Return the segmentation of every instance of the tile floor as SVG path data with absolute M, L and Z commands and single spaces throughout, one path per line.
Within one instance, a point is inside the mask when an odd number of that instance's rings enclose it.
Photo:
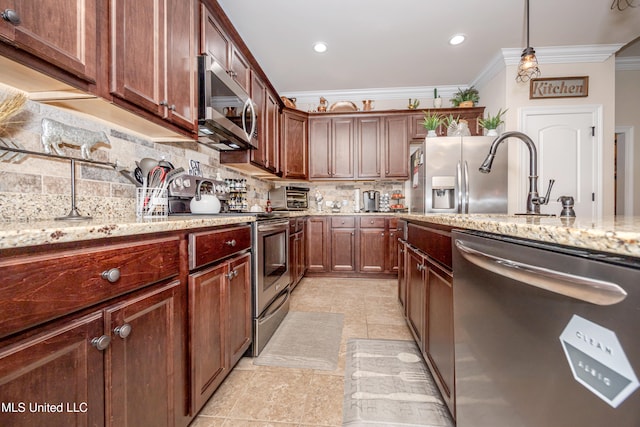
M 303 278 L 292 294 L 291 311 L 337 312 L 345 314 L 338 367 L 335 371 L 326 371 L 302 369 L 292 369 L 253 365 L 251 357 L 243 358 L 189 427 L 301 427 L 342 426 L 344 360 L 347 340 L 351 338 L 394 339 L 413 339 L 405 322 L 397 298 L 397 280 Z

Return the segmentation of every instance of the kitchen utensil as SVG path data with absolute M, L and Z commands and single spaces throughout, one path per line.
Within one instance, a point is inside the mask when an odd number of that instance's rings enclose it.
M 373 377 L 396 377 L 408 382 L 427 381 L 427 376 L 425 372 L 401 372 L 398 374 L 388 374 L 370 371 L 362 371 L 358 370 L 353 373 L 352 377 L 356 378 Z
M 221 208 L 221 204 L 219 199 L 215 195 L 207 194 L 202 194 L 199 201 L 195 197 L 191 199 L 190 206 L 191 213 L 198 214 L 216 214 L 220 212 Z
M 141 167 L 136 167 L 133 173 L 136 180 L 141 184 L 143 184 L 144 181 L 142 171 L 140 168 Z
M 150 171 L 148 181 L 148 187 L 153 188 L 161 187 L 165 181 L 166 172 L 164 168 L 160 166 L 156 166 Z
M 409 353 L 402 352 L 395 355 L 382 355 L 366 353 L 354 353 L 353 356 L 355 358 L 396 358 L 401 361 L 407 363 L 415 363 L 420 361 L 420 359 L 417 355 Z

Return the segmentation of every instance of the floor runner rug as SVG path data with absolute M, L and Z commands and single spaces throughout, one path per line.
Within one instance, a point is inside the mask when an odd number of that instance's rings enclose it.
M 423 426 L 436 427 L 451 427 L 455 425 L 416 344 L 412 341 L 352 339 L 348 341 L 345 365 L 345 384 L 343 414 L 343 426 L 374 427 L 378 426 L 395 427 Z
M 254 358 L 253 364 L 260 365 L 322 370 L 335 370 L 337 366 L 344 318 L 344 314 L 336 313 L 306 312 L 289 312 L 281 324 L 258 357 Z

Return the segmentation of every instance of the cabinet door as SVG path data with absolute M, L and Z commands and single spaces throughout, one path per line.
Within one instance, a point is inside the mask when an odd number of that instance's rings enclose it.
M 250 93 L 251 81 L 251 69 L 249 63 L 235 46 L 231 43 L 229 56 L 230 60 L 229 67 L 229 72 L 232 78 L 248 93 Z
M 251 162 L 265 168 L 267 164 L 266 130 L 266 113 L 265 86 L 261 79 L 256 75 L 252 73 L 251 86 L 251 98 L 255 105 L 255 110 L 257 118 L 257 124 L 254 136 L 257 140 L 257 148 L 250 151 L 251 158 Z
M 429 267 L 427 271 L 428 292 L 427 337 L 428 358 L 441 392 L 450 409 L 454 408 L 452 403 L 454 396 L 454 336 L 453 313 L 453 278 L 451 272 L 446 271 L 433 263 L 429 262 Z
M 0 400 L 2 407 L 0 414 L 0 425 L 20 427 L 45 426 L 104 426 L 104 371 L 103 352 L 91 345 L 92 339 L 100 337 L 104 330 L 102 313 L 98 312 L 75 320 L 58 322 L 55 326 L 3 348 L 0 352 Z M 49 410 L 38 411 L 29 405 L 44 404 L 63 405 L 62 412 L 53 413 Z
M 407 320 L 416 342 L 424 354 L 425 351 L 425 323 L 426 301 L 426 284 L 424 271 L 426 268 L 425 260 L 422 255 L 409 247 L 406 252 L 407 256 L 406 272 L 407 288 Z
M 299 239 L 297 234 L 290 234 L 289 239 L 289 264 L 290 282 L 291 286 L 295 286 L 297 282 L 298 270 L 299 262 L 298 243 Z
M 164 66 L 165 58 L 165 34 L 164 17 L 165 13 L 164 6 L 165 2 L 150 0 L 129 1 L 125 0 L 111 0 L 111 67 L 111 93 L 157 115 L 162 115 L 164 110 L 165 84 Z
M 388 178 L 409 179 L 409 151 L 408 120 L 407 116 L 393 116 L 385 118 L 384 156 L 384 177 Z
M 382 117 L 366 117 L 357 119 L 357 157 L 357 176 L 360 178 L 381 178 L 381 173 Z
M 247 253 L 229 261 L 228 300 L 228 327 L 227 348 L 229 352 L 229 361 L 228 365 L 230 370 L 238 362 L 250 345 L 252 338 L 251 287 L 251 254 Z
M 190 345 L 192 413 L 196 413 L 206 402 L 227 374 L 227 364 L 225 358 L 225 327 L 227 315 L 227 310 L 223 303 L 225 296 L 226 276 L 229 272 L 227 262 L 188 276 L 188 285 Z
M 355 228 L 331 229 L 331 271 L 338 272 L 352 272 L 356 271 L 355 254 L 355 245 L 356 241 L 355 236 Z
M 87 0 L 81 2 L 77 0 L 48 0 L 38 1 L 16 0 L 12 1 L 2 0 L 0 4 L 0 10 L 13 9 L 17 14 L 21 22 L 15 25 L 0 19 L 0 37 L 5 38 L 22 49 L 30 52 L 38 57 L 88 81 L 95 82 L 97 74 L 97 9 L 96 0 Z
M 354 178 L 354 159 L 355 119 L 349 118 L 332 118 L 332 124 L 331 153 L 330 157 L 331 161 L 331 177 L 340 179 L 345 178 Z
M 285 109 L 282 114 L 281 139 L 281 145 L 280 168 L 283 174 L 283 178 L 294 179 L 308 179 L 308 153 L 307 130 L 307 119 L 304 115 Z
M 196 50 L 196 12 L 197 8 L 195 0 L 169 0 L 167 4 L 167 44 L 166 49 L 167 57 L 166 82 L 167 118 L 172 122 L 186 129 L 195 131 L 197 115 L 196 98 L 196 62 L 195 58 Z
M 317 217 L 310 217 L 307 222 L 307 270 L 309 273 L 318 272 L 327 272 L 331 269 L 329 267 L 330 247 L 331 241 L 329 235 L 329 230 L 327 218 Z
M 320 178 L 330 178 L 332 175 L 332 166 L 331 159 L 332 153 L 331 144 L 332 130 L 331 126 L 332 122 L 330 118 L 311 118 L 309 121 L 309 179 Z
M 174 426 L 176 405 L 174 400 L 175 384 L 175 377 L 181 373 L 181 366 L 176 366 L 176 355 L 182 350 L 182 342 L 176 337 L 181 327 L 180 281 L 175 281 L 157 289 L 129 299 L 105 310 L 105 327 L 113 333 L 111 343 L 106 354 L 106 376 L 107 380 L 106 413 L 106 425 L 117 426 Z
M 270 171 L 275 173 L 280 170 L 280 162 L 279 155 L 280 151 L 279 128 L 279 108 L 277 98 L 268 88 L 266 91 L 265 107 L 266 111 L 265 115 L 267 162 L 266 168 Z
M 215 59 L 225 70 L 229 70 L 229 58 L 231 42 L 229 38 L 208 8 L 203 3 L 200 8 L 201 12 L 201 28 L 200 53 L 208 55 Z
M 407 317 L 407 305 L 406 301 L 407 293 L 407 267 L 406 243 L 402 242 L 398 242 L 398 299 L 402 307 L 405 318 Z
M 386 259 L 385 271 L 390 272 L 398 272 L 399 266 L 399 261 L 398 242 L 396 226 L 397 221 L 390 219 L 388 229 L 388 237 L 386 255 L 385 259 Z
M 305 231 L 306 225 L 303 225 L 302 231 L 298 233 L 297 245 L 298 256 L 297 279 L 298 283 L 303 277 L 305 273 L 306 269 L 306 233 Z
M 385 268 L 385 256 L 387 253 L 386 234 L 384 228 L 361 228 L 359 231 L 359 258 L 358 271 L 363 272 L 384 272 Z

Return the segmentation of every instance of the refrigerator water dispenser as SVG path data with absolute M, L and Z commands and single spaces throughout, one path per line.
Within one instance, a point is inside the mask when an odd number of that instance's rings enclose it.
M 455 176 L 433 176 L 431 185 L 432 189 L 432 209 L 455 209 Z

